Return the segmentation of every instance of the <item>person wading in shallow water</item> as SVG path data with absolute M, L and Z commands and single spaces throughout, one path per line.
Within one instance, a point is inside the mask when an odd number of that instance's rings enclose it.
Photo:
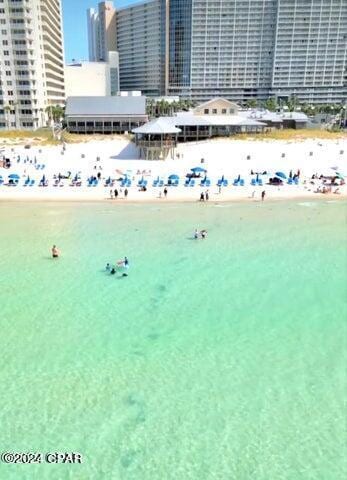
M 53 245 L 51 252 L 52 250 L 52 257 L 54 258 L 58 258 L 60 253 L 56 246 L 57 245 Z
M 262 190 L 261 196 L 263 202 L 265 198 L 265 192 L 266 194 L 265 190 L 263 192 Z
M 125 188 L 124 193 L 124 197 L 127 198 L 128 194 L 128 190 L 129 189 Z

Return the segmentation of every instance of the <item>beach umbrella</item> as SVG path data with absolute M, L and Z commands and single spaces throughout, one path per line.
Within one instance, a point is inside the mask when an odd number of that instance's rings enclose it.
M 179 180 L 179 176 L 176 174 L 172 174 L 167 178 L 172 181 L 173 180 Z
M 207 171 L 207 170 L 203 168 L 198 166 L 198 167 L 191 168 L 191 171 L 194 173 L 206 173 Z
M 19 175 L 15 174 L 12 174 L 7 178 L 14 180 L 19 180 L 20 176 L 19 178 Z
M 280 178 L 282 179 L 286 179 L 288 177 L 282 172 L 276 172 L 275 175 Z

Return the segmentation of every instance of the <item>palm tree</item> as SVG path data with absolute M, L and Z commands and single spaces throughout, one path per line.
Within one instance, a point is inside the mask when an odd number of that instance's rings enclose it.
M 296 109 L 298 105 L 298 101 L 296 96 L 295 95 L 291 95 L 287 101 L 286 104 L 288 108 L 289 111 L 292 112 Z
M 245 104 L 247 108 L 256 108 L 257 106 L 257 100 L 255 99 L 248 99 Z
M 154 111 L 155 103 L 154 99 L 149 99 L 148 98 L 146 107 L 147 113 L 147 114 L 149 117 L 153 117 L 154 115 Z
M 45 110 L 48 115 L 49 120 L 52 120 L 56 122 L 60 122 L 61 118 L 63 117 L 65 112 L 65 108 L 59 105 L 50 105 L 46 107 L 46 110 Z
M 266 109 L 268 109 L 270 111 L 276 111 L 278 107 L 277 101 L 275 97 L 271 97 L 266 100 L 264 105 Z

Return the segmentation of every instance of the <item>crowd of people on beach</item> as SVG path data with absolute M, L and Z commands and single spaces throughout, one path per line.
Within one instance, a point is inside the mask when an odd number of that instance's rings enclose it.
M 200 166 L 199 172 L 195 173 L 197 166 L 184 174 L 186 181 L 182 183 L 182 178 L 177 175 L 165 175 L 159 178 L 151 169 L 123 170 L 114 170 L 112 174 L 104 160 L 99 156 L 93 159 L 89 169 L 92 174 L 85 179 L 86 168 L 79 165 L 80 170 L 76 174 L 71 171 L 71 164 L 68 165 L 67 171 L 61 170 L 57 172 L 52 171 L 52 165 L 46 165 L 44 161 L 39 159 L 44 150 L 26 153 L 18 152 L 13 148 L 7 154 L 3 153 L 0 166 L 7 170 L 11 168 L 18 168 L 18 172 L 9 172 L 2 176 L 5 172 L 0 170 L 0 182 L 0 186 L 16 187 L 26 187 L 25 192 L 32 191 L 32 187 L 63 187 L 88 187 L 106 188 L 106 196 L 108 191 L 110 199 L 126 199 L 136 188 L 140 192 L 147 192 L 159 199 L 168 197 L 177 198 L 181 196 L 195 198 L 187 192 L 195 192 L 200 187 L 205 189 L 198 194 L 198 202 L 207 202 L 212 198 L 217 200 L 217 194 L 224 198 L 229 197 L 229 193 L 239 192 L 243 195 L 240 187 L 270 185 L 280 191 L 280 187 L 286 187 L 285 195 L 290 190 L 296 195 L 300 195 L 299 189 L 295 189 L 295 185 L 300 185 L 300 191 L 304 193 L 333 194 L 344 194 L 345 177 L 341 175 L 327 174 L 327 169 L 321 174 L 315 174 L 311 176 L 302 176 L 300 168 L 291 170 L 282 177 L 275 174 L 275 169 L 269 170 L 251 168 L 248 174 L 233 176 L 223 174 L 219 180 L 207 174 L 207 169 Z M 265 190 L 259 189 L 249 191 L 248 198 L 265 201 Z M 36 178 L 35 170 L 42 170 L 41 179 Z M 178 179 L 174 182 L 169 181 L 172 176 Z M 66 147 L 64 144 L 61 153 L 65 154 Z M 276 192 L 271 187 L 266 193 Z M 81 158 L 85 158 L 86 154 L 80 154 Z M 183 188 L 187 195 L 183 194 L 182 186 L 187 188 Z M 191 183 L 186 179 L 194 179 Z M 48 195 L 53 194 L 53 188 Z M 210 186 L 211 192 L 206 188 Z M 345 153 L 341 149 L 340 154 Z M 287 185 L 293 185 L 287 189 Z M 191 186 L 196 187 L 192 191 Z

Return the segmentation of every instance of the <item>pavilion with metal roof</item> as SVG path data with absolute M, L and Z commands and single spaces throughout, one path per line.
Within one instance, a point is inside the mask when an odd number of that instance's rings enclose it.
M 264 131 L 267 127 L 266 123 L 253 119 L 244 117 L 237 114 L 212 115 L 202 114 L 197 114 L 193 112 L 179 112 L 174 116 L 157 118 L 131 131 L 135 134 L 135 142 L 140 150 L 140 156 L 146 158 L 166 158 L 170 152 L 172 158 L 174 158 L 174 150 L 177 145 L 177 141 L 197 141 L 218 136 L 229 136 L 236 133 L 255 133 Z
M 146 98 L 143 96 L 125 97 L 119 96 L 97 97 L 80 96 L 82 97 L 68 97 L 66 105 L 65 116 L 66 124 L 68 132 L 73 133 L 89 134 L 98 133 L 104 134 L 109 133 L 121 133 L 128 132 L 137 127 L 147 122 L 148 118 L 146 114 Z
M 135 142 L 139 150 L 140 158 L 151 159 L 165 159 L 170 155 L 174 159 L 174 151 L 177 145 L 178 134 L 182 131 L 176 127 L 170 120 L 171 117 L 159 117 L 131 131 L 135 134 Z

